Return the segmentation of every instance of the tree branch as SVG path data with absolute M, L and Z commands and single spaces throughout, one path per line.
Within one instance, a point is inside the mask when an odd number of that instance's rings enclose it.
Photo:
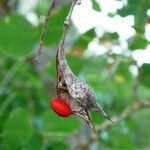
M 38 50 L 37 55 L 35 58 L 35 62 L 38 63 L 39 62 L 39 58 L 42 52 L 43 43 L 47 29 L 48 22 L 50 17 L 51 12 L 54 5 L 54 0 L 52 0 L 50 3 L 48 11 L 44 21 L 42 31 L 40 37 L 39 46 Z
M 146 108 L 150 107 L 150 100 L 140 100 L 142 101 L 137 101 L 133 104 L 126 108 L 117 116 L 112 118 L 112 120 L 115 122 L 113 123 L 108 122 L 110 121 L 105 121 L 105 122 L 101 124 L 96 126 L 96 133 L 98 133 L 97 135 L 92 132 L 91 132 L 88 130 L 87 129 L 85 134 L 85 130 L 83 131 L 82 129 L 78 130 L 72 135 L 69 137 L 67 141 L 69 140 L 69 144 L 71 144 L 71 149 L 77 149 L 78 147 L 78 150 L 89 149 L 90 146 L 97 140 L 99 136 L 98 136 L 102 131 L 107 130 L 112 127 L 116 124 L 120 123 L 123 120 L 127 118 L 137 112 L 145 108 Z M 75 143 L 70 141 L 76 141 Z M 86 137 L 85 135 L 86 133 Z
M 120 115 L 112 118 L 114 122 L 113 124 L 107 121 L 106 121 L 100 125 L 96 127 L 96 131 L 99 133 L 100 133 L 104 130 L 106 130 L 113 126 L 113 125 L 118 123 L 132 115 L 136 112 L 141 110 L 147 107 L 150 107 L 150 100 L 144 100 L 140 101 L 137 101 L 133 104 L 122 111 Z

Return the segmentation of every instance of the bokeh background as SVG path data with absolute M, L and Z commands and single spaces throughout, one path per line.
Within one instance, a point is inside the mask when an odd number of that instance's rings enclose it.
M 56 96 L 55 87 L 56 76 L 55 59 L 56 49 L 62 33 L 64 21 L 69 9 L 70 0 L 59 1 L 55 0 L 55 5 L 51 14 L 46 35 L 44 42 L 43 52 L 40 58 L 38 66 L 33 60 L 37 52 L 43 20 L 49 6 L 50 0 L 0 0 L 0 150 L 65 150 L 69 149 L 92 150 L 101 150 L 109 149 L 120 150 L 124 149 L 127 150 L 150 150 L 150 107 L 142 107 L 128 118 L 121 120 L 110 128 L 102 131 L 95 137 L 92 136 L 85 123 L 79 119 L 72 116 L 66 119 L 58 117 L 49 107 L 49 103 L 50 99 Z M 90 84 L 97 94 L 97 99 L 107 113 L 111 116 L 119 116 L 123 110 L 137 103 L 150 100 L 150 0 L 81 0 L 81 5 L 75 7 L 72 17 L 72 24 L 67 36 L 66 43 L 66 55 L 69 65 L 74 73 L 82 80 Z M 106 121 L 99 114 L 92 112 L 91 116 L 93 123 L 99 127 Z

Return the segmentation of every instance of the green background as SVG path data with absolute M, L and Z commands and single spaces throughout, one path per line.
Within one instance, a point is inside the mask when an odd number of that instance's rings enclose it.
M 41 55 L 39 65 L 34 64 L 33 59 L 37 51 L 39 39 L 42 28 L 42 23 L 41 18 L 47 11 L 49 1 L 39 1 L 32 11 L 37 15 L 39 23 L 37 26 L 32 25 L 26 18 L 26 17 L 19 12 L 20 2 L 16 0 L 6 1 L 0 1 L 0 150 L 64 150 L 71 149 L 69 142 L 77 129 L 82 128 L 80 135 L 81 139 L 79 144 L 81 149 L 87 149 L 94 150 L 98 149 L 133 150 L 139 149 L 141 150 L 150 149 L 150 108 L 143 109 L 135 113 L 130 117 L 120 122 L 109 129 L 102 132 L 98 135 L 98 138 L 91 143 L 85 148 L 83 142 L 87 137 L 87 128 L 84 122 L 79 119 L 72 116 L 68 118 L 62 118 L 58 116 L 50 109 L 49 105 L 50 99 L 56 96 L 55 87 L 56 74 L 55 61 L 55 57 L 56 49 L 63 31 L 63 23 L 68 12 L 69 8 L 68 4 L 61 4 L 52 11 L 45 40 L 44 41 L 43 54 Z M 115 13 L 108 13 L 107 15 L 112 18 L 118 15 L 124 17 L 130 15 L 134 15 L 134 23 L 135 35 L 127 40 L 128 44 L 128 49 L 121 54 L 117 54 L 110 48 L 104 55 L 86 55 L 88 44 L 96 37 L 99 43 L 105 47 L 108 43 L 114 46 L 120 46 L 119 35 L 117 32 L 112 33 L 104 31 L 104 33 L 101 37 L 97 37 L 95 28 L 90 29 L 86 32 L 82 34 L 78 32 L 77 28 L 72 24 L 68 34 L 68 40 L 66 46 L 67 51 L 66 55 L 69 65 L 74 73 L 81 79 L 87 82 L 93 88 L 97 95 L 97 99 L 105 110 L 111 116 L 117 116 L 126 108 L 139 101 L 150 100 L 150 64 L 146 63 L 138 66 L 136 60 L 133 59 L 133 52 L 139 49 L 144 50 L 150 43 L 145 37 L 145 27 L 150 21 L 147 11 L 148 11 L 150 2 L 149 0 L 128 0 L 126 5 L 125 5 Z M 105 120 L 96 113 L 92 112 L 91 117 L 95 125 L 101 125 Z M 92 9 L 101 13 L 101 6 L 96 0 L 92 0 Z M 137 71 L 138 75 L 134 75 L 129 69 L 134 67 Z M 77 140 L 70 142 L 75 144 Z

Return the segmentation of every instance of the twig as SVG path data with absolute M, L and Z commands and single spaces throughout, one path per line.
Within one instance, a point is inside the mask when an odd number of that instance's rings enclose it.
M 150 107 L 150 100 L 143 100 L 141 101 L 137 101 L 133 104 L 122 111 L 122 113 L 118 116 L 112 118 L 114 122 L 114 124 L 110 123 L 111 122 L 106 121 L 102 124 L 98 126 L 97 125 L 96 131 L 99 133 L 103 131 L 104 130 L 106 130 L 113 126 L 113 125 L 118 123 L 132 115 L 136 112 L 141 110 L 142 109 L 147 108 L 145 107 Z
M 74 7 L 78 1 L 79 0 L 73 0 L 72 4 L 69 11 L 68 15 L 65 20 L 64 24 L 64 28 L 62 36 L 59 44 L 58 49 L 63 49 L 64 44 L 66 36 L 67 30 L 71 23 L 71 17 Z
M 120 115 L 117 116 L 112 118 L 112 119 L 114 122 L 113 124 L 108 121 L 106 121 L 103 123 L 99 125 L 97 125 L 96 130 L 96 132 L 99 134 L 95 135 L 97 134 L 92 134 L 91 132 L 87 133 L 87 135 L 84 143 L 81 142 L 82 137 L 83 139 L 82 131 L 81 129 L 76 131 L 74 134 L 69 137 L 69 139 L 76 141 L 77 144 L 76 145 L 70 144 L 72 145 L 72 149 L 76 149 L 78 146 L 78 148 L 83 146 L 84 144 L 84 148 L 85 146 L 87 150 L 91 144 L 98 139 L 99 136 L 96 136 L 101 134 L 100 133 L 105 130 L 107 130 L 120 122 L 125 119 L 137 112 L 145 108 L 146 108 L 150 107 L 150 100 L 142 100 L 140 101 L 136 101 L 135 103 L 128 107 L 123 110 Z
M 50 5 L 46 16 L 44 21 L 42 31 L 40 37 L 39 46 L 38 50 L 37 55 L 35 58 L 35 62 L 38 63 L 39 62 L 39 58 L 42 52 L 43 43 L 47 29 L 47 27 L 50 16 L 52 9 L 54 6 L 54 0 L 52 0 L 50 3 Z

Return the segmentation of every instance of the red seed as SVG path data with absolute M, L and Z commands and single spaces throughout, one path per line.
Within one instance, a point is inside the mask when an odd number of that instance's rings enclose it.
M 60 116 L 63 117 L 67 117 L 71 115 L 72 113 L 70 106 L 67 104 L 65 100 L 58 98 L 53 98 L 50 103 L 51 108 L 53 109 L 55 113 L 56 113 Z

